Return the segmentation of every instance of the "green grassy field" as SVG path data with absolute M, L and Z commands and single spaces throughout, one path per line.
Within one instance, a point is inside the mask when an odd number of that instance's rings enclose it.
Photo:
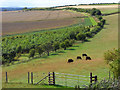
M 3 67 L 3 87 L 15 87 L 18 85 L 16 84 L 6 84 L 4 83 L 5 79 L 5 71 L 9 72 L 8 73 L 9 79 L 17 82 L 23 82 L 22 84 L 19 84 L 21 87 L 32 87 L 31 85 L 27 85 L 23 84 L 23 83 L 27 82 L 27 76 L 26 76 L 28 71 L 36 73 L 39 73 L 39 78 L 43 78 L 42 74 L 54 71 L 57 72 L 75 74 L 89 76 L 89 72 L 93 72 L 93 74 L 98 76 L 98 80 L 105 78 L 103 77 L 108 77 L 108 71 L 109 71 L 108 67 L 104 61 L 104 52 L 111 49 L 119 47 L 118 46 L 118 38 L 117 40 L 118 34 L 118 28 L 117 30 L 118 25 L 117 18 L 118 18 L 116 13 L 115 15 L 112 15 L 104 17 L 107 21 L 107 23 L 102 31 L 99 33 L 93 38 L 89 40 L 89 42 L 82 43 L 78 42 L 76 42 L 74 46 L 67 49 L 68 50 L 62 51 L 64 50 L 57 51 L 57 53 L 51 53 L 51 55 L 49 57 L 45 56 L 41 58 L 37 58 L 25 63 L 18 64 L 9 66 L 7 67 Z M 91 61 L 81 60 L 82 61 L 76 60 L 76 58 L 77 56 L 82 54 L 83 53 L 87 53 L 92 59 Z M 75 62 L 70 64 L 67 63 L 67 59 L 68 59 L 71 58 L 75 60 Z M 46 86 L 32 86 L 34 87 L 44 87 Z M 39 82 L 39 79 L 38 80 Z
M 104 8 L 99 10 L 103 11 L 102 12 L 102 14 L 108 14 L 118 12 L 118 8 L 105 8 L 107 9 Z

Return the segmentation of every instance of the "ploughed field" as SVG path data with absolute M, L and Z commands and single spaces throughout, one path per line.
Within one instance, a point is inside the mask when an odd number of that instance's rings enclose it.
M 20 11 L 15 11 L 9 12 L 11 11 L 2 12 L 2 16 L 3 28 L 2 27 L 3 33 L 2 33 L 3 35 L 10 34 L 23 33 L 25 32 L 34 31 L 46 29 L 50 29 L 62 27 L 68 26 L 74 24 L 76 24 L 78 22 L 78 18 L 76 17 L 81 17 L 85 16 L 80 13 L 71 12 L 67 11 L 58 10 L 56 11 L 24 11 L 26 12 Z

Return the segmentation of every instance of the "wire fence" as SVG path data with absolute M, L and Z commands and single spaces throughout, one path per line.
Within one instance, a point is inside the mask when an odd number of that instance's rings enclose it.
M 89 83 L 90 79 L 89 81 L 90 76 L 76 75 L 72 74 L 60 73 L 55 72 L 55 81 L 56 85 L 60 85 L 68 87 L 75 87 L 75 85 L 78 85 L 82 87 L 84 85 L 89 85 Z

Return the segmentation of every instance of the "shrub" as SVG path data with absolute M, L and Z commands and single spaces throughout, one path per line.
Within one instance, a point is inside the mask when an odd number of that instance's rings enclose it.
M 86 35 L 82 33 L 80 33 L 76 35 L 77 40 L 85 41 L 84 40 L 86 39 Z
M 104 54 L 104 58 L 107 64 L 109 64 L 110 68 L 110 69 L 114 74 L 117 79 L 120 75 L 120 50 L 116 50 L 114 49 L 110 51 L 108 51 Z
M 33 58 L 35 54 L 35 49 L 31 49 L 29 53 L 29 58 L 32 57 Z
M 66 47 L 65 42 L 62 42 L 60 45 L 62 49 L 63 47 L 65 51 L 66 49 Z
M 59 45 L 60 43 L 59 42 L 55 42 L 53 45 L 53 48 L 56 53 L 56 50 L 59 49 Z

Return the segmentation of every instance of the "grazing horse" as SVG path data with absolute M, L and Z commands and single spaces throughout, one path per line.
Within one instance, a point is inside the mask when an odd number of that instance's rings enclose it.
M 91 57 L 87 56 L 86 59 L 87 60 L 91 60 Z
M 77 56 L 77 59 L 82 59 L 81 56 Z
M 68 58 L 68 63 L 70 63 L 74 61 L 75 60 L 69 59 Z

